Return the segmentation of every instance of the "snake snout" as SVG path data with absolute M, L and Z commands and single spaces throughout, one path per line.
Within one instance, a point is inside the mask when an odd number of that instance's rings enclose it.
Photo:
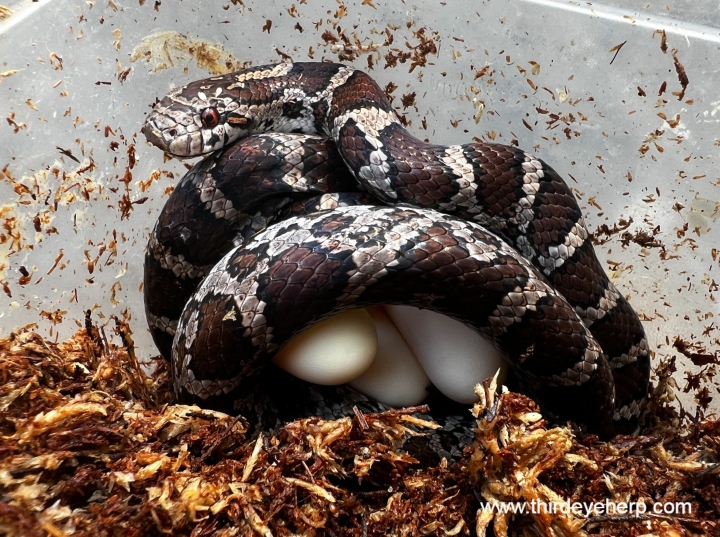
M 161 132 L 157 130 L 150 124 L 146 124 L 142 127 L 141 131 L 146 137 L 147 141 L 163 150 L 168 146 Z
M 165 110 L 161 112 L 154 110 L 147 118 L 141 130 L 148 142 L 156 146 L 164 152 L 177 158 L 186 158 L 201 155 L 202 136 L 194 125 L 184 123 L 175 116 L 180 114 L 174 110 Z

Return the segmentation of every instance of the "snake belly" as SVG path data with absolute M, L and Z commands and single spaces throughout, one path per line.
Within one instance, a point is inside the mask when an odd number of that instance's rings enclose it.
M 578 391 L 602 390 L 593 396 L 605 402 L 583 410 L 575 420 L 608 431 L 607 419 L 597 417 L 611 407 L 612 429 L 627 430 L 634 427 L 647 394 L 650 369 L 650 356 L 644 330 L 632 307 L 608 279 L 594 251 L 580 209 L 569 187 L 548 164 L 515 147 L 483 143 L 447 146 L 426 143 L 412 136 L 401 124 L 388 99 L 369 75 L 346 65 L 325 63 L 285 63 L 254 68 L 194 82 L 175 90 L 157 104 L 142 130 L 150 141 L 173 156 L 188 157 L 211 153 L 251 134 L 268 131 L 318 133 L 332 137 L 343 160 L 362 188 L 386 204 L 409 204 L 424 210 L 437 210 L 497 234 L 534 267 L 538 275 L 565 299 L 601 349 L 601 358 L 589 361 L 580 347 L 573 347 L 573 357 L 561 362 L 566 374 L 558 376 L 558 365 L 547 352 L 535 360 L 537 333 L 523 330 L 525 352 L 513 356 L 514 365 L 527 377 L 528 387 L 549 407 L 556 396 L 566 407 L 576 407 L 582 399 L 561 395 L 559 377 L 573 384 Z M 204 380 L 217 381 L 206 368 L 192 368 L 189 361 L 204 353 L 209 341 L 196 339 L 213 331 L 209 324 L 203 324 L 198 334 L 177 333 L 174 348 L 177 385 L 195 395 Z M 487 330 L 480 319 L 466 317 L 466 311 L 442 311 L 482 331 Z M 486 289 L 476 289 L 475 300 L 483 310 L 500 303 L 485 296 Z M 543 318 L 543 330 L 562 331 L 568 327 L 556 317 Z M 512 317 L 511 325 L 525 325 L 528 309 L 525 303 L 522 315 Z M 612 371 L 610 383 L 592 380 L 607 368 Z M 504 298 L 511 301 L 526 288 L 514 286 Z M 583 370 L 585 376 L 576 376 L 580 364 L 593 364 L 593 371 Z M 258 339 L 251 328 L 246 326 L 243 338 Z M 190 370 L 195 376 L 189 384 L 179 379 Z M 198 323 L 183 324 L 183 330 L 198 330 Z M 187 307 L 201 308 L 202 301 L 191 301 Z M 566 408 L 558 410 L 561 417 L 574 412 Z M 502 347 L 510 342 L 492 335 Z M 181 341 L 193 341 L 191 352 Z M 253 367 L 262 361 L 252 358 Z

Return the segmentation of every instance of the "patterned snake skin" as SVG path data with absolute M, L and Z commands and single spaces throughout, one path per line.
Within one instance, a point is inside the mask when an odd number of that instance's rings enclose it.
M 553 415 L 586 424 L 589 430 L 606 434 L 634 427 L 647 393 L 651 360 L 644 331 L 635 312 L 606 276 L 594 252 L 581 212 L 568 186 L 550 166 L 519 149 L 496 144 L 430 145 L 405 131 L 383 92 L 367 74 L 344 65 L 325 63 L 283 63 L 197 81 L 172 92 L 158 103 L 142 129 L 148 140 L 172 156 L 185 157 L 214 153 L 191 170 L 168 202 L 150 242 L 146 262 L 146 302 L 151 329 L 164 355 L 172 355 L 174 385 L 179 398 L 217 407 L 256 412 L 268 404 L 265 391 L 277 386 L 275 368 L 266 367 L 272 354 L 294 334 L 331 313 L 372 304 L 403 303 L 431 309 L 458 319 L 491 338 L 507 353 L 523 386 Z M 286 134 L 245 137 L 265 131 L 330 135 L 345 168 L 329 142 Z M 352 192 L 343 199 L 328 192 L 358 190 L 356 184 L 379 201 L 372 202 Z M 293 201 L 302 192 L 306 196 L 325 194 L 325 201 Z M 220 234 L 231 238 L 225 246 L 216 246 L 212 239 Z M 271 148 L 265 168 L 258 149 Z M 338 170 L 338 176 L 328 179 L 318 171 Z

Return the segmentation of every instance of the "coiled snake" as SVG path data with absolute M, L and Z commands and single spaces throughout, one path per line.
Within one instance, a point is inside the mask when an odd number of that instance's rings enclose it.
M 345 309 L 388 303 L 416 305 L 455 317 L 492 339 L 507 353 L 522 384 L 552 415 L 586 424 L 589 430 L 605 434 L 633 427 L 647 394 L 651 360 L 644 331 L 635 312 L 606 276 L 596 256 L 578 204 L 568 186 L 548 164 L 517 148 L 497 144 L 433 145 L 415 138 L 402 126 L 387 97 L 368 75 L 349 66 L 329 63 L 282 63 L 200 80 L 171 92 L 156 105 L 142 129 L 148 140 L 172 156 L 185 157 L 212 154 L 189 172 L 168 201 L 148 247 L 145 279 L 146 307 L 153 335 L 165 357 L 172 355 L 173 383 L 179 398 L 269 419 L 270 392 L 283 393 L 288 382 L 269 365 L 269 357 L 294 334 L 322 318 Z M 303 396 L 320 405 L 322 394 L 313 387 Z M 289 133 L 258 135 L 268 131 Z

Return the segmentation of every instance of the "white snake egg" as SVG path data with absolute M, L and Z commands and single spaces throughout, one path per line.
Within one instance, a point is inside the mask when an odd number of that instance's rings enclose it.
M 277 365 L 301 379 L 318 384 L 333 385 L 347 383 L 371 398 L 391 406 L 411 406 L 421 403 L 427 395 L 426 389 L 431 382 L 446 396 L 461 403 L 471 404 L 477 401 L 473 386 L 501 370 L 500 383 L 504 378 L 506 367 L 502 353 L 487 340 L 463 324 L 441 314 L 406 306 L 389 306 L 343 312 L 317 324 L 294 338 L 272 359 Z
M 392 321 L 383 307 L 372 307 L 367 310 L 375 323 L 378 336 L 378 350 L 374 360 L 369 368 L 361 375 L 349 383 L 352 387 L 364 394 L 378 401 L 394 407 L 414 406 L 421 403 L 428 395 L 427 388 L 430 384 L 430 380 L 400 332 Z
M 507 367 L 502 353 L 491 342 L 460 322 L 438 313 L 406 306 L 387 306 L 386 310 L 402 334 L 435 387 L 448 397 L 460 403 L 471 404 L 478 400 L 473 389 L 476 384 L 492 376 L 501 368 L 500 383 L 504 380 Z
M 312 326 L 294 337 L 273 357 L 273 362 L 286 371 L 303 380 L 323 385 L 335 385 L 347 383 L 361 375 L 371 364 L 377 352 L 378 339 L 374 323 L 369 314 L 364 309 L 354 309 L 333 316 Z

